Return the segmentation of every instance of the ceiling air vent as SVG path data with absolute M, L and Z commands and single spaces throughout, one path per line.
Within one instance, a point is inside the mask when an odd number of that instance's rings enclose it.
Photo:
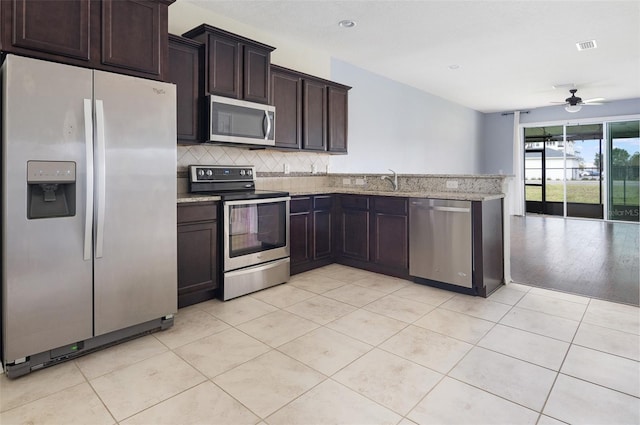
M 578 51 L 586 50 L 590 49 L 594 49 L 597 47 L 596 42 L 596 40 L 588 40 L 590 41 L 585 41 L 576 43 L 576 44 Z

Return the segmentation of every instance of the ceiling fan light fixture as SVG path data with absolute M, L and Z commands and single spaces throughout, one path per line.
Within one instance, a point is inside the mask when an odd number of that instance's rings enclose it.
M 582 106 L 580 105 L 566 105 L 565 108 L 566 111 L 570 113 L 574 113 L 579 112 L 582 108 Z

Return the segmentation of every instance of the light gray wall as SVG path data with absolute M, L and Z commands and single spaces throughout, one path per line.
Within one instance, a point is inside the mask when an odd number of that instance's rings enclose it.
M 512 160 L 513 152 L 512 146 L 514 115 L 502 115 L 502 113 L 492 113 L 483 115 L 483 124 L 481 165 L 480 172 L 488 174 L 497 174 L 501 171 L 505 174 L 513 174 Z
M 513 125 L 514 119 L 513 115 L 504 116 L 500 113 L 483 114 L 482 152 L 480 172 L 488 174 L 498 173 L 501 169 L 506 174 L 513 174 L 513 145 Z M 567 123 L 574 122 L 585 119 L 606 118 L 640 114 L 640 99 L 631 99 L 611 102 L 598 106 L 584 106 L 581 111 L 574 113 L 567 113 L 562 106 L 554 106 L 532 109 L 528 113 L 520 115 L 520 124 L 546 123 L 550 122 Z
M 348 155 L 330 157 L 330 172 L 385 173 L 390 168 L 400 173 L 457 174 L 479 173 L 481 160 L 479 147 L 482 134 L 482 114 L 476 111 L 381 76 L 339 60 L 331 59 L 331 79 L 353 87 L 349 93 L 349 114 Z

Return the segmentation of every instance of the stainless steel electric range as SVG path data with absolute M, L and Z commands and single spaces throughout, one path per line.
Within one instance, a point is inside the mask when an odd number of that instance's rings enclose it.
M 289 211 L 290 197 L 288 192 L 255 190 L 255 170 L 253 166 L 190 165 L 189 170 L 189 189 L 191 193 L 213 194 L 221 197 L 220 214 L 223 218 L 220 223 L 221 244 L 222 284 L 220 295 L 223 300 L 227 300 L 288 281 L 290 276 L 289 244 Z

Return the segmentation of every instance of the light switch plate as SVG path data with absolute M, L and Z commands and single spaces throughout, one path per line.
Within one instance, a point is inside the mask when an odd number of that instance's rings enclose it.
M 343 178 L 342 182 L 344 186 L 345 185 L 351 185 L 351 179 L 349 178 Z
M 366 184 L 366 180 L 361 178 L 356 178 L 355 183 L 357 185 L 364 185 Z

